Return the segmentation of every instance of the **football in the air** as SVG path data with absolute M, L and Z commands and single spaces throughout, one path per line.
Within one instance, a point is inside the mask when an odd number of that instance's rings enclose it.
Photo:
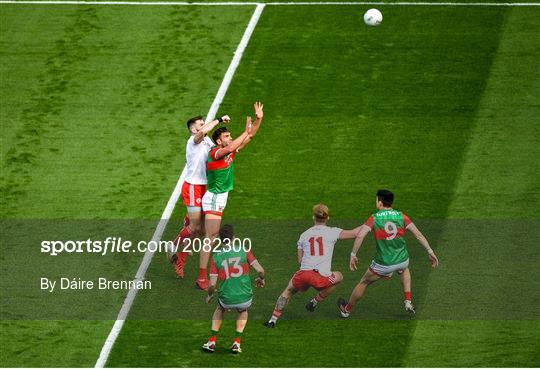
M 369 9 L 364 15 L 364 21 L 366 25 L 371 26 L 377 26 L 382 22 L 383 18 L 382 13 L 377 9 L 372 8 L 374 9 Z

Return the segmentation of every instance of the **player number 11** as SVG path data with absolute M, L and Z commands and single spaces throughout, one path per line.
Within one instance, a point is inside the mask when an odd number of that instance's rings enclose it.
M 320 236 L 316 238 L 315 237 L 311 237 L 309 240 L 310 244 L 310 252 L 311 256 L 315 256 L 315 242 L 317 242 L 319 247 L 319 256 L 323 256 L 324 251 L 323 244 L 323 238 Z

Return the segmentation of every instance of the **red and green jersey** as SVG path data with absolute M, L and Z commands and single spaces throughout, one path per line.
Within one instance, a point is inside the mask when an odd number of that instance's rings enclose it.
M 214 252 L 210 260 L 210 276 L 218 276 L 220 283 L 218 291 L 219 298 L 224 304 L 229 305 L 241 304 L 250 300 L 253 294 L 252 290 L 251 279 L 249 275 L 250 265 L 257 260 L 252 253 L 241 250 L 242 251 Z
M 233 160 L 236 152 L 230 153 L 216 160 L 216 153 L 221 149 L 215 145 L 211 150 L 208 156 L 207 169 L 207 191 L 214 193 L 224 193 L 233 190 L 234 186 L 234 164 Z
M 395 265 L 406 261 L 409 257 L 404 236 L 406 232 L 406 228 L 411 222 L 408 216 L 399 211 L 390 208 L 380 210 L 373 214 L 364 224 L 374 230 L 377 251 L 375 259 L 376 264 L 385 265 Z

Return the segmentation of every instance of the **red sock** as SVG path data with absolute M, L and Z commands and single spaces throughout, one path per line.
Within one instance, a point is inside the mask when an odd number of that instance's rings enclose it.
M 351 312 L 353 310 L 353 306 L 351 304 L 347 303 L 346 307 L 345 305 L 345 309 L 347 312 Z
M 236 337 L 234 341 L 236 343 L 240 344 L 241 340 L 241 338 L 240 337 Z
M 411 293 L 409 290 L 408 292 L 404 292 L 405 298 L 405 300 L 411 301 Z
M 322 296 L 320 292 L 313 298 L 318 302 L 316 303 L 318 303 L 324 300 L 325 297 Z
M 189 238 L 192 234 L 190 227 L 183 227 L 180 231 L 177 236 L 173 242 L 176 247 L 177 247 L 178 251 L 182 250 L 184 246 L 182 241 L 185 239 Z
M 177 253 L 177 262 L 176 264 L 181 266 L 185 265 L 185 263 L 189 254 L 188 252 L 180 251 L 178 252 Z
M 207 269 L 205 268 L 199 268 L 199 279 L 207 279 Z
M 217 335 L 214 335 L 210 337 L 208 341 L 213 342 L 215 342 L 217 337 L 215 336 Z

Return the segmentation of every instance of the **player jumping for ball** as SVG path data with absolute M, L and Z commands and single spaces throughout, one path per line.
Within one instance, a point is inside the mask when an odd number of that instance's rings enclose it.
M 213 245 L 213 242 L 217 235 L 220 228 L 222 215 L 226 206 L 229 192 L 233 190 L 234 186 L 234 156 L 249 143 L 256 134 L 263 118 L 263 106 L 259 101 L 254 104 L 256 119 L 253 123 L 251 117 L 247 117 L 246 128 L 244 132 L 237 138 L 233 139 L 226 127 L 222 127 L 214 131 L 212 135 L 212 139 L 215 145 L 211 150 L 208 156 L 207 168 L 208 188 L 202 199 L 202 206 L 205 217 L 205 223 L 206 237 L 204 243 L 208 245 Z M 200 255 L 199 275 L 195 285 L 202 290 L 206 290 L 208 286 L 207 271 L 207 267 L 210 254 L 207 247 L 202 247 Z
M 376 206 L 378 210 L 361 226 L 350 256 L 350 267 L 352 271 L 357 270 L 357 253 L 365 237 L 370 231 L 374 230 L 377 252 L 374 260 L 352 292 L 348 302 L 341 298 L 337 301 L 341 316 L 347 319 L 358 301 L 363 295 L 368 285 L 382 278 L 389 279 L 395 271 L 401 275 L 405 296 L 404 303 L 406 311 L 414 314 L 415 310 L 411 300 L 411 278 L 409 268 L 409 257 L 404 236 L 407 230 L 411 231 L 427 252 L 433 269 L 438 266 L 438 259 L 427 240 L 414 224 L 410 220 L 408 216 L 392 208 L 394 194 L 388 190 L 378 190 L 376 197 Z
M 206 124 L 202 116 L 197 116 L 192 118 L 187 121 L 187 127 L 191 135 L 186 144 L 186 175 L 182 187 L 182 199 L 187 208 L 187 218 L 182 229 L 181 229 L 174 242 L 177 249 L 176 253 L 170 254 L 170 260 L 175 266 L 175 270 L 178 277 L 183 278 L 185 262 L 188 254 L 184 249 L 183 240 L 199 236 L 202 230 L 202 198 L 206 190 L 207 181 L 206 166 L 208 154 L 214 144 L 206 135 L 212 130 L 221 122 L 227 123 L 231 120 L 228 115 L 225 115 Z
M 250 250 L 247 253 L 243 246 L 239 248 L 235 242 L 233 227 L 229 225 L 224 225 L 219 232 L 220 243 L 220 252 L 214 252 L 210 261 L 210 282 L 206 302 L 210 303 L 215 294 L 218 277 L 220 282 L 218 293 L 218 305 L 212 317 L 211 336 L 202 347 L 206 352 L 215 352 L 216 342 L 225 312 L 233 309 L 237 309 L 236 332 L 235 339 L 231 347 L 232 352 L 236 354 L 241 352 L 241 338 L 248 319 L 248 310 L 251 305 L 253 294 L 249 272 L 251 267 L 259 274 L 255 281 L 257 287 L 265 287 L 265 274 L 264 270 Z
M 300 270 L 295 273 L 285 289 L 278 298 L 270 320 L 265 323 L 266 327 L 273 328 L 293 295 L 299 291 L 304 292 L 311 287 L 319 291 L 305 306 L 308 311 L 313 312 L 319 303 L 329 296 L 343 279 L 343 275 L 338 271 L 331 271 L 331 264 L 335 243 L 341 239 L 352 239 L 356 237 L 360 228 L 345 230 L 335 227 L 330 227 L 326 225 L 330 217 L 328 207 L 323 204 L 318 204 L 313 207 L 313 226 L 300 235 L 297 245 L 297 252 L 298 260 L 301 265 Z

